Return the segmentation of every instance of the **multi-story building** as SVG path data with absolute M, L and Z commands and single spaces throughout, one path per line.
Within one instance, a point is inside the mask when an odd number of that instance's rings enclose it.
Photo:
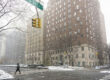
M 27 28 L 26 41 L 26 45 L 25 56 L 25 60 L 26 64 L 31 65 L 35 64 L 39 65 L 43 64 L 43 22 L 42 23 L 42 27 L 40 28 L 38 28 L 32 27 L 32 20 L 31 18 L 28 22 Z M 40 15 L 39 16 L 42 20 L 43 21 L 43 13 L 41 12 L 39 12 Z M 34 18 L 38 18 L 36 17 L 37 15 L 37 14 L 32 17 Z
M 5 55 L 6 47 L 6 36 L 2 36 L 4 37 L 0 37 L 0 64 L 3 64 Z
M 109 64 L 110 62 L 110 45 L 108 45 L 108 50 L 107 51 L 109 55 Z
M 101 14 L 99 2 L 98 0 L 49 0 L 47 8 L 45 11 L 44 20 L 45 18 L 44 25 L 44 42 L 45 60 L 45 64 L 50 65 L 58 65 L 60 64 L 65 65 L 80 66 L 91 67 L 99 65 L 99 61 L 98 57 L 100 53 L 99 52 L 99 48 L 98 44 L 102 44 L 100 40 L 101 40 L 101 34 L 100 27 L 101 29 L 100 20 L 100 14 Z M 105 27 L 104 25 L 103 27 Z
M 4 60 L 3 58 L 2 62 L 3 60 L 3 64 L 18 64 L 16 63 L 24 64 L 24 60 L 25 56 L 24 58 L 25 53 L 24 55 L 25 47 L 25 33 L 17 30 L 15 30 L 13 31 L 8 33 L 6 37 L 6 41 L 4 49 L 5 48 Z
M 97 40 L 98 41 L 98 43 L 100 43 L 100 44 L 97 44 L 98 47 L 98 50 L 100 54 L 99 54 L 98 58 L 99 57 L 99 62 L 101 65 L 106 65 L 109 64 L 109 55 L 108 52 L 107 52 L 108 50 L 107 49 L 108 49 L 108 46 L 107 46 L 106 30 L 105 30 L 105 23 L 104 22 L 106 22 L 104 21 L 104 15 L 102 13 L 100 13 L 100 29 L 98 30 L 100 34 L 100 38 L 98 38 L 99 40 Z M 100 41 L 100 42 L 99 42 Z

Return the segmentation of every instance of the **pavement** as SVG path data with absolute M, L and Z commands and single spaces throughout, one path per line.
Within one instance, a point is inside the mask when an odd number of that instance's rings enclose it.
M 98 72 L 100 71 L 92 71 L 78 70 L 79 71 L 75 70 L 77 71 L 49 71 L 34 73 L 25 75 L 17 76 L 16 77 L 14 80 L 99 80 L 103 78 L 104 77 L 106 77 L 104 76 L 109 74 L 107 74 L 103 73 L 105 74 Z
M 15 70 L 15 68 L 9 67 L 10 68 L 2 67 L 2 69 L 8 72 L 13 75 L 15 76 L 13 77 L 16 77 L 12 80 L 110 80 L 110 73 L 100 73 L 100 70 L 90 69 L 79 70 L 69 71 L 52 71 L 45 69 L 33 69 L 25 68 L 21 68 L 21 74 L 17 73 L 17 75 L 14 75 Z

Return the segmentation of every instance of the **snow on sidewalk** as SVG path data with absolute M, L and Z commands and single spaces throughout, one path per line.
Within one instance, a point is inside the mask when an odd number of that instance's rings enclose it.
M 100 73 L 110 73 L 110 71 L 108 70 L 103 70 L 105 71 L 100 71 Z
M 14 78 L 11 74 L 4 72 L 6 71 L 0 70 L 0 80 L 3 79 L 13 79 Z
M 79 67 L 73 67 L 67 66 L 69 67 L 59 66 L 48 66 L 48 69 L 52 71 L 68 71 L 79 70 L 83 70 L 85 68 Z
M 71 71 L 75 69 L 71 69 L 62 67 L 57 66 L 59 67 L 52 66 L 49 66 L 48 69 L 54 71 Z

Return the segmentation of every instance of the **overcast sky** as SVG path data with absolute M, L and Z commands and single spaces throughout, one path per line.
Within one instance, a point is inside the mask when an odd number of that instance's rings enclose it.
M 107 36 L 108 43 L 110 44 L 110 8 L 109 10 L 110 6 L 110 0 L 99 0 L 101 4 L 101 9 L 104 15 L 105 19 L 105 23 Z

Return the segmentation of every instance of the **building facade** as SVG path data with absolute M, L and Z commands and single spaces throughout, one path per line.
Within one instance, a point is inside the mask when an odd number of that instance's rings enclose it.
M 99 40 L 96 41 L 100 41 L 97 43 L 101 43 L 96 46 L 98 46 L 98 50 L 100 54 L 99 54 L 98 58 L 99 56 L 99 63 L 102 65 L 108 65 L 109 63 L 109 54 L 107 48 L 108 50 L 108 47 L 106 35 L 105 25 L 104 16 L 101 12 L 100 15 L 100 26 L 99 30 L 100 36 Z
M 26 41 L 26 45 L 25 56 L 25 60 L 26 64 L 30 65 L 37 64 L 35 65 L 39 65 L 43 64 L 43 51 L 44 53 L 43 49 L 43 14 L 41 11 L 40 16 L 41 20 L 42 18 L 42 27 L 40 28 L 38 28 L 32 27 L 32 17 L 28 22 L 27 28 Z M 33 16 L 33 18 L 37 18 L 36 17 L 37 14 Z
M 24 55 L 25 56 L 24 52 L 25 50 L 25 33 L 17 30 L 15 30 L 7 34 L 6 38 L 6 42 L 5 47 L 6 45 L 5 49 L 5 53 L 3 61 L 3 64 L 18 64 L 16 63 L 24 64 L 24 59 L 25 61 L 24 57 L 25 59 Z
M 5 55 L 6 47 L 6 36 L 4 37 L 0 37 L 0 64 L 3 64 Z
M 100 27 L 101 29 L 100 18 L 100 13 L 101 15 L 100 6 L 98 0 L 49 0 L 47 8 L 45 11 L 44 20 L 45 18 L 44 25 L 44 39 L 45 63 L 47 65 L 67 65 L 78 66 L 91 67 L 99 65 L 99 55 L 100 49 L 99 51 L 100 46 L 97 44 L 102 44 L 100 40 L 101 40 L 101 34 Z M 105 27 L 104 25 L 103 27 Z

